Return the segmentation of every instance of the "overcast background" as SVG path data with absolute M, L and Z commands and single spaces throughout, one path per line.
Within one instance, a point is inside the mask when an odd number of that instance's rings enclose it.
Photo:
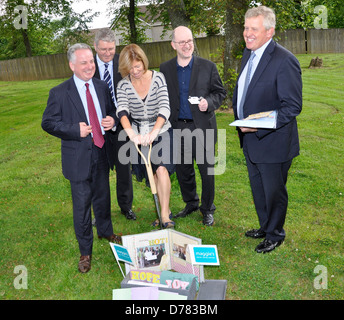
M 75 1 L 72 5 L 73 8 L 75 12 L 80 13 L 88 9 L 92 9 L 92 13 L 96 12 L 100 12 L 99 16 L 94 19 L 92 24 L 88 25 L 89 29 L 92 29 L 105 27 L 109 27 L 110 21 L 111 20 L 107 15 L 106 11 L 107 9 L 107 5 L 108 1 L 107 0 L 103 0 L 89 1 L 82 0 L 80 1 Z

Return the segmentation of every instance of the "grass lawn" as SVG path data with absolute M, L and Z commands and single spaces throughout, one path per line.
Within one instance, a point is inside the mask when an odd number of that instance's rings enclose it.
M 243 154 L 234 128 L 227 125 L 233 120 L 233 114 L 221 111 L 217 114 L 218 128 L 226 130 L 226 171 L 221 175 L 216 176 L 216 205 L 215 226 L 204 228 L 200 212 L 195 213 L 184 219 L 176 220 L 176 230 L 201 238 L 204 244 L 217 244 L 221 265 L 217 267 L 205 267 L 205 279 L 228 279 L 226 299 L 232 300 L 261 299 L 311 300 L 344 299 L 344 258 L 343 254 L 344 206 L 344 163 L 343 159 L 344 141 L 343 129 L 344 125 L 344 54 L 326 54 L 318 56 L 324 60 L 324 68 L 309 70 L 308 66 L 312 56 L 298 55 L 303 70 L 304 94 L 303 110 L 298 119 L 301 148 L 301 155 L 294 160 L 288 179 L 289 206 L 285 227 L 287 237 L 283 245 L 269 254 L 258 254 L 253 250 L 260 240 L 247 239 L 244 234 L 247 229 L 259 227 L 253 203 Z M 1 246 L 0 263 L 0 300 L 25 299 L 112 299 L 112 289 L 119 288 L 122 276 L 107 241 L 94 240 L 92 270 L 86 274 L 79 273 L 77 269 L 79 253 L 72 222 L 72 206 L 69 182 L 61 174 L 60 141 L 44 132 L 40 126 L 42 114 L 45 108 L 49 89 L 60 83 L 62 79 L 47 81 L 20 82 L 0 82 L 0 177 L 0 242 Z M 128 221 L 120 212 L 115 199 L 115 173 L 111 171 L 112 205 L 112 216 L 115 232 L 126 234 L 148 232 L 152 229 L 149 224 L 156 218 L 155 206 L 149 189 L 142 183 L 134 182 L 134 210 L 139 218 L 135 221 Z M 176 178 L 172 176 L 171 210 L 176 213 L 184 207 Z M 16 289 L 16 277 L 23 273 L 15 270 L 16 266 L 24 266 L 27 271 L 27 289 Z M 327 288 L 319 289 L 315 285 L 320 274 L 327 282 Z M 318 266 L 328 274 L 314 270 Z

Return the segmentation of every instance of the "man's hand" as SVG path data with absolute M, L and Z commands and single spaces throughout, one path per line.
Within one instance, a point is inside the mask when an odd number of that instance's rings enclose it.
M 111 130 L 113 127 L 115 123 L 115 120 L 110 116 L 106 116 L 106 117 L 102 119 L 101 124 L 103 127 L 105 131 Z
M 251 133 L 256 132 L 259 130 L 256 128 L 240 127 L 239 127 L 242 132 L 245 133 Z
M 92 131 L 92 127 L 87 125 L 85 122 L 81 122 L 79 123 L 80 129 L 80 137 L 84 138 L 88 136 Z
M 208 107 L 208 103 L 206 99 L 202 98 L 198 106 L 200 111 L 203 112 L 207 111 Z

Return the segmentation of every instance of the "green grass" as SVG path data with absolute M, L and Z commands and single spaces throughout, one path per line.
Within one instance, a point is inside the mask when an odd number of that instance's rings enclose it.
M 289 206 L 285 227 L 287 236 L 283 245 L 272 252 L 264 255 L 255 253 L 254 249 L 259 241 L 246 238 L 244 234 L 246 230 L 258 226 L 244 159 L 235 129 L 227 125 L 234 119 L 231 113 L 221 112 L 217 114 L 219 129 L 226 129 L 226 173 L 216 176 L 216 224 L 212 227 L 203 227 L 200 213 L 195 213 L 184 219 L 176 220 L 176 230 L 201 238 L 204 244 L 217 244 L 221 265 L 217 267 L 205 267 L 205 279 L 228 279 L 226 298 L 230 300 L 259 299 L 315 300 L 344 298 L 343 240 L 344 220 L 344 164 L 343 157 L 344 143 L 343 124 L 344 100 L 343 96 L 344 78 L 344 55 L 319 55 L 324 61 L 324 67 L 320 69 L 307 69 L 312 56 L 298 55 L 303 71 L 304 93 L 304 108 L 298 119 L 301 148 L 301 155 L 294 160 L 288 179 Z M 58 84 L 63 80 L 26 82 L 0 82 L 0 176 L 0 242 L 1 246 L 0 263 L 0 299 L 112 299 L 112 289 L 119 288 L 122 277 L 107 241 L 94 240 L 92 270 L 86 274 L 80 274 L 77 269 L 79 253 L 72 222 L 72 208 L 69 182 L 63 178 L 61 171 L 60 152 L 60 141 L 42 131 L 40 124 L 50 88 Z M 120 212 L 115 200 L 115 173 L 111 172 L 112 204 L 112 216 L 115 232 L 132 234 L 151 231 L 150 223 L 156 218 L 153 200 L 149 189 L 142 183 L 134 182 L 134 209 L 138 217 L 137 221 L 128 221 Z M 14 267 L 24 265 L 28 272 L 28 289 L 14 289 Z M 328 271 L 328 289 L 315 289 L 314 280 L 317 275 L 313 269 L 318 265 L 324 265 Z M 171 210 L 176 213 L 184 207 L 176 178 L 172 176 Z

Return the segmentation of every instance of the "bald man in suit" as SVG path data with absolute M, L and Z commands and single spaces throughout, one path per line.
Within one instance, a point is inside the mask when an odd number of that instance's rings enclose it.
M 217 139 L 217 126 L 215 110 L 219 108 L 227 93 L 224 88 L 215 63 L 194 55 L 194 39 L 190 29 L 181 25 L 173 30 L 171 45 L 176 52 L 176 57 L 161 64 L 160 69 L 166 79 L 169 96 L 171 111 L 170 121 L 176 137 L 175 141 L 180 147 L 181 162 L 176 164 L 176 172 L 183 199 L 187 206 L 174 217 L 185 217 L 200 208 L 203 218 L 203 224 L 211 227 L 214 223 L 214 213 L 216 208 L 214 203 L 215 193 L 215 178 L 213 173 L 215 150 L 215 146 Z M 201 207 L 199 207 L 199 197 L 197 193 L 194 165 L 195 160 L 200 172 L 202 183 Z M 195 136 L 196 142 L 186 138 L 188 132 Z M 196 101 L 188 101 L 189 96 L 194 97 Z M 190 162 L 188 156 L 192 158 Z

